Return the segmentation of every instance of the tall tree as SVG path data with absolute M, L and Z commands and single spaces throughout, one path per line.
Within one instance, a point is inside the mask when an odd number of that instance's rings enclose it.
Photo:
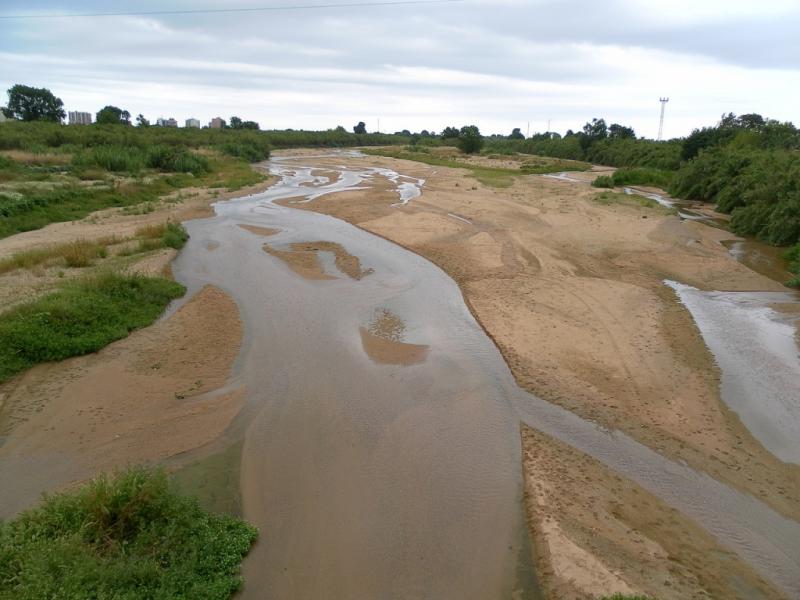
M 143 114 L 139 114 L 136 119 L 136 125 L 139 127 L 149 127 L 150 125 L 150 121 L 143 116 Z
M 108 105 L 101 109 L 96 115 L 96 124 L 114 124 L 131 125 L 130 114 L 127 110 L 124 110 L 114 106 Z
M 483 147 L 484 141 L 482 136 L 477 126 L 463 126 L 459 133 L 457 145 L 464 153 L 470 154 L 478 152 Z
M 521 129 L 519 128 L 514 128 L 512 132 L 509 136 L 510 141 L 511 140 L 520 140 L 525 139 L 525 136 L 521 133 Z
M 613 123 L 608 128 L 608 137 L 611 139 L 635 139 L 635 132 L 633 128 L 620 125 L 621 124 Z
M 440 135 L 441 139 L 454 139 L 459 137 L 460 132 L 458 128 L 454 127 L 446 127 Z
M 19 84 L 15 84 L 8 91 L 9 100 L 7 108 L 2 109 L 6 117 L 19 119 L 25 121 L 42 121 L 61 122 L 66 116 L 61 99 L 54 96 L 48 88 L 36 88 Z
M 241 127 L 243 122 L 241 118 L 237 116 L 232 116 L 230 119 L 229 123 L 229 127 L 232 129 L 240 129 L 243 127 Z
M 354 126 L 353 130 L 355 134 L 366 134 L 367 132 L 365 123 L 362 121 L 355 126 Z

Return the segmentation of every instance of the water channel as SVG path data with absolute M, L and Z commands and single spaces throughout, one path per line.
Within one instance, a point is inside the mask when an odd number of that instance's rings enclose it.
M 665 458 L 620 433 L 601 428 L 519 389 L 495 346 L 469 313 L 457 285 L 432 262 L 335 218 L 276 204 L 277 200 L 309 201 L 346 189 L 368 189 L 381 177 L 395 185 L 399 202 L 413 201 L 423 183 L 387 170 L 338 167 L 334 178 L 315 174 L 313 158 L 274 160 L 268 168 L 281 179 L 265 193 L 217 204 L 215 217 L 186 223 L 192 238 L 173 266 L 176 277 L 194 292 L 207 283 L 219 286 L 236 298 L 247 331 L 232 385 L 245 384 L 248 401 L 230 436 L 243 442 L 241 469 L 242 504 L 245 517 L 261 529 L 261 539 L 245 562 L 245 598 L 538 598 L 523 513 L 519 425 L 522 421 L 587 453 L 634 480 L 701 524 L 791 596 L 800 598 L 800 526 L 748 495 Z M 330 256 L 321 262 L 328 278 L 315 280 L 301 277 L 273 253 L 291 249 L 291 243 L 331 241 L 359 259 L 365 276 L 356 280 L 338 270 Z M 386 313 L 400 323 L 391 342 L 427 349 L 420 360 L 405 364 L 378 361 L 366 346 L 363 332 Z M 267 238 L 240 225 L 274 228 L 280 232 Z

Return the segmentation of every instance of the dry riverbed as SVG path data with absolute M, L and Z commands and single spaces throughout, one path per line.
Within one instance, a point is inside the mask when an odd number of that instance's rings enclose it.
M 393 189 L 342 192 L 292 207 L 334 215 L 397 243 L 433 261 L 457 281 L 472 312 L 499 347 L 519 384 L 526 390 L 606 426 L 619 429 L 661 453 L 753 495 L 790 518 L 800 519 L 800 467 L 781 462 L 764 449 L 720 399 L 719 372 L 690 315 L 662 280 L 675 279 L 704 290 L 779 290 L 783 287 L 736 262 L 720 242 L 732 234 L 673 216 L 663 209 L 592 200 L 598 191 L 583 184 L 534 176 L 518 177 L 510 188 L 486 188 L 463 171 L 386 158 L 347 158 L 353 166 L 386 167 L 426 181 L 423 196 L 397 208 Z M 541 570 L 553 575 L 552 590 L 573 584 L 558 549 L 573 544 L 594 557 L 618 578 L 594 580 L 596 592 L 618 589 L 604 581 L 622 581 L 626 587 L 666 597 L 688 597 L 664 592 L 664 585 L 696 594 L 702 590 L 714 597 L 731 588 L 741 597 L 773 597 L 775 593 L 710 538 L 702 538 L 721 557 L 706 573 L 648 583 L 636 574 L 651 568 L 655 559 L 644 542 L 640 552 L 629 551 L 628 561 L 611 564 L 601 549 L 610 547 L 602 511 L 581 513 L 582 525 L 598 536 L 593 545 L 566 525 L 587 489 L 610 495 L 607 476 L 588 482 L 581 475 L 586 461 L 564 461 L 560 454 L 543 454 L 541 441 L 528 434 L 522 439 L 528 481 L 537 481 L 557 464 L 569 474 L 557 483 L 561 502 L 548 512 L 536 511 L 533 497 L 527 498 L 533 530 L 541 531 L 546 521 L 558 530 L 562 544 L 547 551 L 548 536 L 536 540 Z M 692 535 L 697 525 L 676 517 L 648 533 L 629 524 L 631 535 L 641 535 L 662 546 L 660 569 L 670 564 L 690 564 L 700 544 L 669 545 L 668 537 Z M 312 161 L 320 170 L 343 163 L 339 157 Z M 587 597 L 587 587 L 577 586 L 574 597 Z

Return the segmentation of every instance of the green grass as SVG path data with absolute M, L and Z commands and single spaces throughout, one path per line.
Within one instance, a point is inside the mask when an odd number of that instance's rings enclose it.
M 613 205 L 621 205 L 640 208 L 647 208 L 657 210 L 665 214 L 676 214 L 675 209 L 670 209 L 662 206 L 655 201 L 649 198 L 635 194 L 628 194 L 608 191 L 595 194 L 592 198 L 593 201 L 606 206 Z
M 513 168 L 491 167 L 471 164 L 433 153 L 429 151 L 418 149 L 414 151 L 380 148 L 363 150 L 368 154 L 419 162 L 435 166 L 470 170 L 473 177 L 483 184 L 492 187 L 504 188 L 513 185 L 514 179 L 521 175 L 542 174 L 568 170 L 576 171 L 591 168 L 588 164 L 583 165 L 574 161 L 561 161 L 557 160 L 547 161 L 531 159 L 528 163 L 522 163 L 519 169 Z
M 170 301 L 183 295 L 186 289 L 180 284 L 163 279 L 138 276 L 104 274 L 67 284 L 60 290 L 36 300 L 0 314 L 0 382 L 38 363 L 59 360 L 96 351 L 114 341 L 125 337 L 132 331 L 149 325 L 157 319 Z
M 226 600 L 241 586 L 240 564 L 258 535 L 255 528 L 233 517 L 212 515 L 202 510 L 194 499 L 180 495 L 171 488 L 164 473 L 135 468 L 112 477 L 100 477 L 74 492 L 46 497 L 42 505 L 24 513 L 12 521 L 0 524 L 0 600 L 39 600 L 47 598 L 65 600 L 102 599 L 117 600 L 161 599 Z
M 670 171 L 652 168 L 642 167 L 634 168 L 622 168 L 615 171 L 612 177 L 615 186 L 636 185 L 641 185 L 658 187 L 664 189 L 668 188 L 671 184 L 674 176 L 674 171 Z

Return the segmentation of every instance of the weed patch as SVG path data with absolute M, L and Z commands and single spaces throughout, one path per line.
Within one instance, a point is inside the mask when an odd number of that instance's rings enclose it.
M 38 363 L 59 360 L 96 351 L 114 341 L 125 337 L 132 331 L 149 325 L 159 316 L 170 301 L 183 295 L 186 289 L 176 282 L 155 278 L 110 274 L 105 274 L 65 285 L 63 289 L 21 306 L 0 314 L 0 382 Z
M 45 598 L 77 599 L 82 598 L 194 598 L 208 600 L 226 600 L 242 585 L 238 567 L 257 536 L 257 529 L 233 517 L 212 515 L 202 510 L 195 499 L 180 495 L 171 488 L 164 473 L 135 468 L 112 477 L 101 476 L 74 492 L 46 497 L 42 505 L 0 525 L 0 600 L 31 600 Z

